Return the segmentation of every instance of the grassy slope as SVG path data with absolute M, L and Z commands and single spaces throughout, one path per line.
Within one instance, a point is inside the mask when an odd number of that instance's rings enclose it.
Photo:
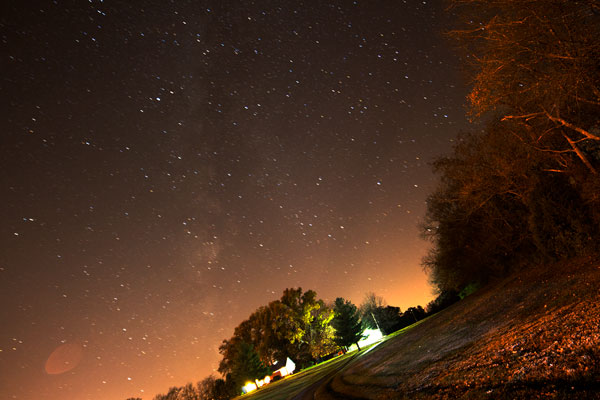
M 442 398 L 446 399 L 511 398 L 600 398 L 600 262 L 581 259 L 525 271 L 485 288 L 394 338 L 383 343 L 370 353 L 359 359 L 317 391 L 315 399 L 361 399 Z

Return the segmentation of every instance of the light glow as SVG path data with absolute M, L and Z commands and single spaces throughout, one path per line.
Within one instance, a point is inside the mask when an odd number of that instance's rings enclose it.
M 244 394 L 249 393 L 257 389 L 257 385 L 255 383 L 251 382 L 247 382 L 246 384 L 242 389 Z
M 363 332 L 364 338 L 358 342 L 358 346 L 361 348 L 380 341 L 384 337 L 379 329 L 367 329 Z M 354 344 L 347 350 L 352 351 L 357 349 L 356 344 Z

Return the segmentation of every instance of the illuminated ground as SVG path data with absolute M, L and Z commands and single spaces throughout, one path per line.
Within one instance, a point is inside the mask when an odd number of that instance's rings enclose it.
M 420 323 L 395 334 L 375 347 L 340 357 L 271 385 L 243 398 L 252 400 L 275 399 L 451 399 L 480 399 L 563 398 L 600 399 L 600 329 L 600 262 L 577 260 L 515 275 L 477 293 Z
M 373 350 L 379 345 L 400 333 L 398 332 L 389 336 L 382 341 L 377 343 L 365 346 L 359 351 L 353 351 L 320 364 L 306 369 L 289 376 L 282 380 L 272 383 L 244 396 L 237 397 L 236 399 L 253 400 L 286 399 L 312 397 L 309 395 L 317 389 L 320 383 L 323 383 L 352 363 L 365 356 Z
M 317 391 L 315 398 L 321 400 L 345 398 L 362 399 L 489 399 L 573 398 L 582 399 L 596 399 L 600 398 L 600 293 L 600 262 L 586 259 L 543 267 L 513 276 L 471 296 L 425 321 L 419 326 L 380 345 L 372 352 L 354 363 Z

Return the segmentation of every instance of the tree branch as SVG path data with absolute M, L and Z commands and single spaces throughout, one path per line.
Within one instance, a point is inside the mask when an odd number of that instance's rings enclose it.
M 571 146 L 576 154 L 591 172 L 596 175 L 598 173 L 595 169 L 591 164 L 585 155 L 578 147 L 576 143 L 572 140 L 565 134 L 563 132 L 563 136 Z
M 547 117 L 549 119 L 554 122 L 562 125 L 579 133 L 587 138 L 587 139 L 600 141 L 600 137 L 582 128 L 578 127 L 567 121 L 562 118 L 553 116 L 546 111 L 544 113 Z

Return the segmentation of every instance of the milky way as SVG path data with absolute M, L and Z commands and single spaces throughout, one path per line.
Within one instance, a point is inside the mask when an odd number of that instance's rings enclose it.
M 259 306 L 279 297 L 287 286 L 314 290 L 328 302 L 341 295 L 359 304 L 365 292 L 373 291 L 398 307 L 425 305 L 434 296 L 419 263 L 428 246 L 419 237 L 418 225 L 424 214 L 426 198 L 436 184 L 429 162 L 450 150 L 457 133 L 467 126 L 464 109 L 465 87 L 459 71 L 460 62 L 442 35 L 450 18 L 439 1 L 274 2 L 262 1 L 62 1 L 14 2 L 2 12 L 2 184 L 0 278 L 0 397 L 20 399 L 122 399 L 133 396 L 149 399 L 156 393 L 204 378 L 218 367 L 218 344 L 233 333 L 233 328 Z

